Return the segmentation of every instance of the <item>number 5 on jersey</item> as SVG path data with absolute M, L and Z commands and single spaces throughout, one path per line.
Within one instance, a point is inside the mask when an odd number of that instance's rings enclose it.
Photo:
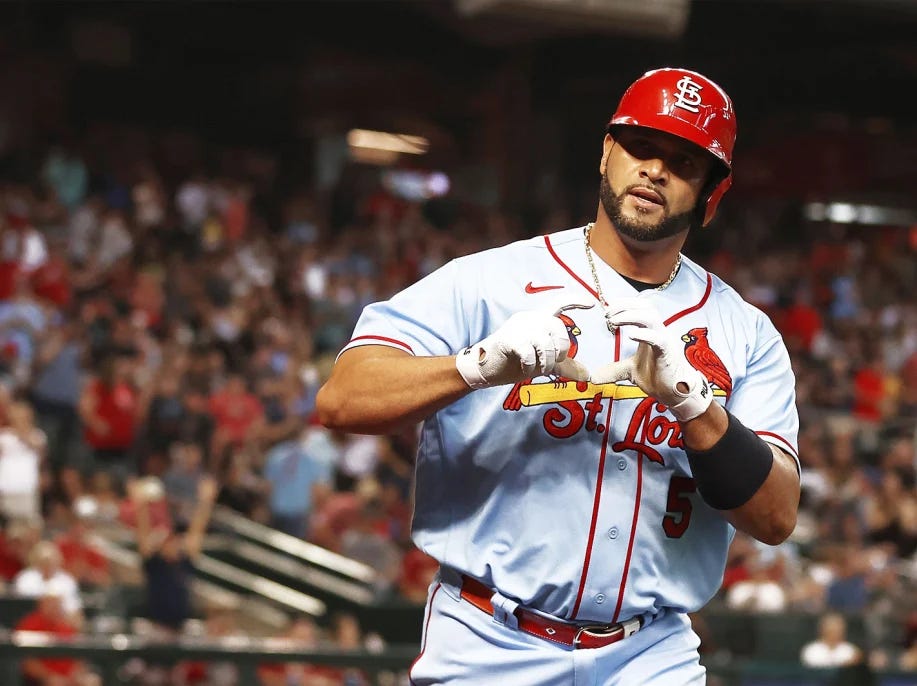
M 668 538 L 682 538 L 689 525 L 692 512 L 692 502 L 688 495 L 696 493 L 696 485 L 694 479 L 686 476 L 673 475 L 671 479 L 668 493 L 666 511 L 667 513 L 663 519 L 662 526 Z

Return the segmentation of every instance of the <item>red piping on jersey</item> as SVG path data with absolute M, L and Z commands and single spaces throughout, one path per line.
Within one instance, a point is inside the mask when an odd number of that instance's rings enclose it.
M 637 479 L 634 510 L 630 535 L 625 560 L 615 611 L 613 616 L 612 623 L 617 623 L 623 600 L 635 539 L 642 494 L 642 469 L 644 456 L 642 452 L 638 452 L 637 461 Z M 640 442 L 645 443 L 647 431 L 647 425 L 644 426 Z
M 549 235 L 545 235 L 544 238 L 545 244 L 550 254 L 561 267 L 566 271 L 590 293 L 597 299 L 601 300 L 597 292 L 584 281 L 567 265 L 562 261 L 555 251 L 551 243 Z
M 565 263 L 561 259 L 555 251 L 548 235 L 544 236 L 545 245 L 553 259 L 566 271 L 591 294 L 597 299 L 601 300 L 597 292 L 584 281 Z M 707 273 L 706 286 L 705 291 L 700 301 L 694 305 L 679 312 L 673 315 L 664 321 L 666 326 L 679 319 L 703 307 L 708 299 L 712 290 L 712 277 L 710 273 Z
M 786 446 L 793 456 L 798 459 L 798 453 L 796 449 L 794 449 L 792 445 L 788 440 L 777 434 L 769 431 L 755 431 L 756 434 L 762 436 L 766 436 L 778 439 L 782 443 Z
M 433 602 L 437 593 L 441 589 L 441 584 L 438 582 L 432 593 L 428 604 L 429 606 L 423 632 L 423 642 L 420 653 L 418 655 L 411 664 L 408 671 L 408 676 L 411 686 L 415 686 L 411 676 L 411 672 L 416 664 L 422 657 L 424 653 L 428 636 L 429 625 L 433 610 Z
M 707 281 L 705 291 L 700 301 L 694 305 L 671 316 L 663 322 L 667 326 L 675 321 L 689 314 L 702 308 L 708 299 L 712 289 L 712 276 L 707 272 Z
M 404 348 L 409 352 L 413 354 L 413 350 L 410 345 L 396 339 L 375 335 L 364 335 L 353 338 L 349 341 L 347 345 L 360 340 L 377 340 L 391 343 Z
M 605 422 L 606 429 L 603 437 L 598 468 L 592 516 L 579 587 L 571 617 L 575 619 L 581 604 L 588 572 L 594 540 L 601 497 L 605 462 L 609 437 L 611 433 L 611 414 L 614 401 L 613 396 L 610 400 Z M 620 337 L 617 330 L 613 333 L 615 342 L 614 360 L 618 361 L 620 354 Z
M 612 623 L 619 621 L 619 616 L 622 606 L 637 529 L 642 493 L 642 479 L 643 453 L 639 452 L 637 458 L 637 479 L 634 508 L 631 530 L 615 611 L 613 616 Z M 667 326 L 677 320 L 703 307 L 712 291 L 712 277 L 708 272 L 706 288 L 701 300 L 696 304 L 677 313 L 665 320 L 664 324 Z M 644 426 L 641 442 L 645 443 L 647 426 Z

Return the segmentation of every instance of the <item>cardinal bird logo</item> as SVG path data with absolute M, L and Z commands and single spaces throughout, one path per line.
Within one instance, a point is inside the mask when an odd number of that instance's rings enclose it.
M 698 327 L 690 330 L 680 339 L 685 342 L 685 355 L 690 364 L 704 375 L 708 381 L 715 385 L 728 395 L 731 393 L 733 381 L 729 372 L 716 352 L 710 347 L 707 339 L 708 329 L 704 327 Z
M 565 325 L 570 342 L 570 346 L 567 355 L 568 358 L 574 358 L 578 350 L 578 342 L 577 338 L 582 332 L 573 319 L 560 311 L 555 314 Z M 520 395 L 520 390 L 525 386 L 532 384 L 533 379 L 528 379 L 516 383 L 511 390 L 504 401 L 503 408 L 506 410 L 518 411 L 522 406 L 522 401 Z M 553 378 L 555 386 L 566 385 L 567 379 L 558 376 Z

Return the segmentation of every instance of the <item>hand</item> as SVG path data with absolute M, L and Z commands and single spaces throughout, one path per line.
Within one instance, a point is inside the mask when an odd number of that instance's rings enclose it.
M 468 385 L 475 389 L 514 383 L 530 378 L 554 373 L 574 380 L 585 381 L 589 378 L 588 369 L 581 363 L 567 356 L 570 346 L 570 338 L 565 324 L 551 311 L 525 311 L 514 314 L 493 333 L 478 343 L 463 350 L 456 357 L 456 367 Z M 561 309 L 577 308 L 588 309 L 593 305 L 570 305 Z
M 687 361 L 683 351 L 683 344 L 678 336 L 665 326 L 659 313 L 646 297 L 618 299 L 611 304 L 605 318 L 615 327 L 637 327 L 629 333 L 629 338 L 638 342 L 637 352 L 633 356 L 605 366 L 593 373 L 590 380 L 596 384 L 601 384 L 629 380 L 668 408 L 679 421 L 684 422 L 703 414 L 709 406 L 713 397 L 713 392 L 706 378 Z
M 146 499 L 143 490 L 143 482 L 138 478 L 130 478 L 125 485 L 125 489 L 129 500 L 136 503 L 145 502 Z
M 212 503 L 216 500 L 219 492 L 219 484 L 216 479 L 211 476 L 203 476 L 200 480 L 198 484 L 197 494 L 200 501 L 204 501 Z

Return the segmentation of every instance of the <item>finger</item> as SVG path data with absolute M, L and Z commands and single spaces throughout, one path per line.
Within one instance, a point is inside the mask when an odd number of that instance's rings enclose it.
M 567 330 L 565 323 L 556 317 L 551 317 L 551 322 L 548 328 L 547 333 L 552 348 L 555 356 L 555 361 L 565 359 L 570 347 L 570 335 Z
M 588 381 L 591 375 L 589 369 L 582 363 L 572 358 L 568 358 L 558 362 L 554 368 L 554 372 L 560 376 L 578 381 Z
M 530 344 L 518 347 L 515 351 L 520 364 L 520 368 L 525 377 L 531 377 L 535 376 L 537 356 L 534 346 Z
M 537 375 L 542 375 L 546 373 L 547 353 L 546 347 L 544 339 L 538 337 L 532 343 L 532 348 L 535 354 L 535 371 Z M 550 338 L 546 336 L 545 339 Z
M 661 326 L 658 314 L 653 310 L 639 310 L 632 309 L 614 313 L 610 313 L 605 316 L 609 323 L 617 327 L 629 325 L 645 328 L 657 328 Z
M 658 349 L 662 347 L 665 337 L 664 332 L 650 328 L 640 328 L 633 331 L 629 334 L 629 338 L 637 342 L 644 342 Z
M 544 338 L 546 339 L 542 348 L 543 354 L 543 373 L 550 373 L 554 367 L 557 360 L 558 351 L 557 348 L 557 343 L 554 336 L 550 334 Z
M 627 310 L 638 309 L 644 309 L 651 306 L 649 302 L 638 297 L 623 297 L 612 299 L 608 304 L 608 312 L 613 313 Z
M 595 384 L 602 384 L 615 382 L 625 380 L 629 380 L 633 381 L 634 365 L 633 357 L 608 364 L 592 372 L 590 376 L 590 381 Z
M 595 303 L 581 303 L 579 302 L 569 303 L 562 301 L 555 301 L 550 310 L 552 315 L 556 316 L 569 311 L 578 310 L 588 310 L 595 306 Z

